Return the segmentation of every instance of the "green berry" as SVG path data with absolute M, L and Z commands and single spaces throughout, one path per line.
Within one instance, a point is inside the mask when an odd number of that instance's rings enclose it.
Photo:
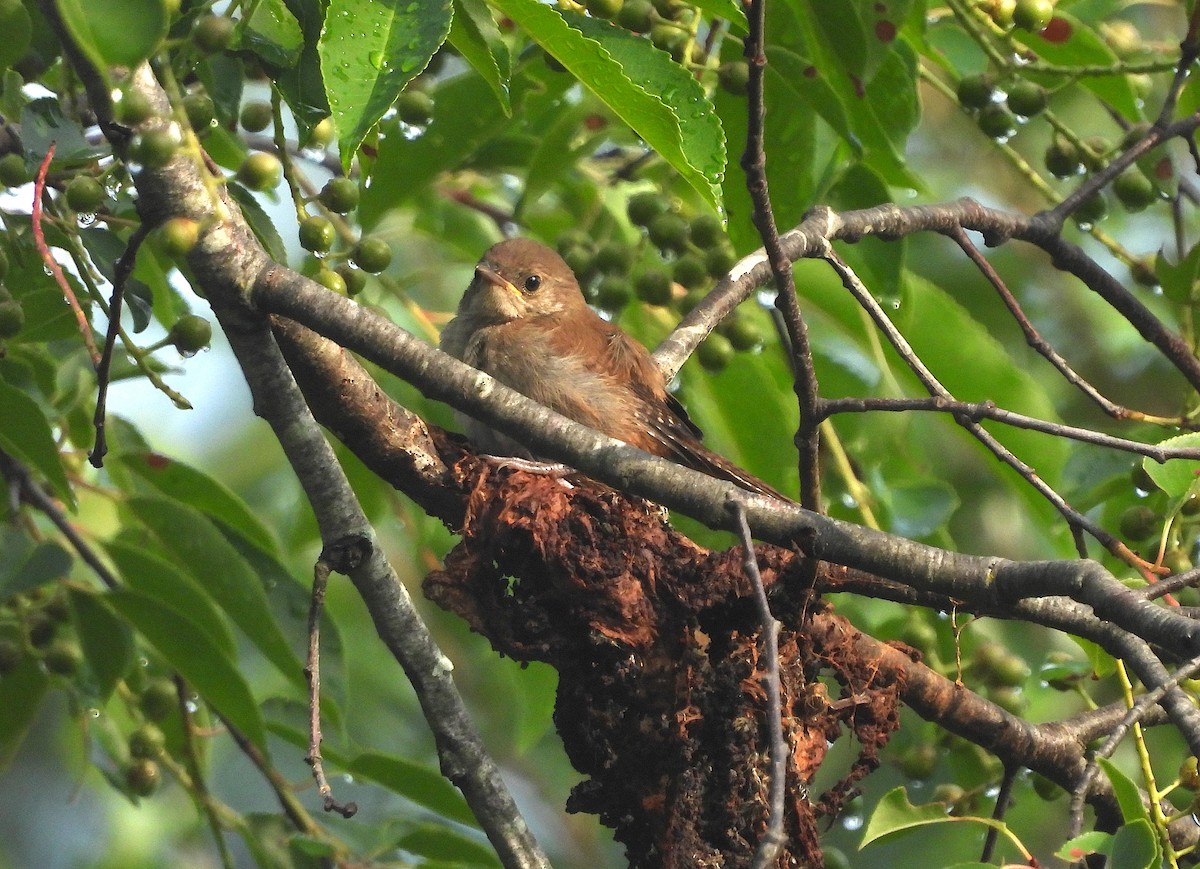
M 9 153 L 0 158 L 0 185 L 7 188 L 20 186 L 29 182 L 32 177 L 28 170 L 24 158 L 18 153 Z
M 590 273 L 593 267 L 593 254 L 586 247 L 572 247 L 565 250 L 562 254 L 564 261 L 577 277 L 581 277 Z
M 617 16 L 622 7 L 622 0 L 586 0 L 586 7 L 589 13 L 594 17 L 605 19 L 612 19 Z
M 1079 151 L 1070 141 L 1060 136 L 1055 136 L 1044 155 L 1044 162 L 1048 171 L 1060 178 L 1066 178 L 1078 174 L 1082 168 Z
M 688 236 L 688 225 L 684 218 L 672 212 L 664 212 L 651 220 L 647 228 L 650 240 L 658 247 L 665 251 L 679 251 L 685 248 Z
M 343 277 L 333 270 L 324 267 L 319 269 L 314 278 L 315 281 L 333 292 L 342 295 L 346 295 L 348 290 L 347 285 Z
M 83 213 L 93 213 L 98 210 L 103 202 L 105 194 L 103 186 L 92 176 L 81 175 L 74 178 L 67 184 L 66 191 L 67 203 L 72 210 Z
M 369 236 L 362 239 L 351 254 L 351 259 L 355 264 L 368 273 L 375 274 L 383 272 L 391 262 L 392 253 L 388 244 L 380 238 Z
M 263 152 L 255 152 L 248 155 L 239 167 L 236 174 L 237 180 L 251 190 L 262 192 L 274 190 L 282 180 L 282 167 L 279 161 L 274 155 Z
M 764 337 L 758 325 L 747 317 L 736 313 L 726 318 L 721 324 L 720 330 L 729 340 L 734 349 L 740 351 L 747 351 L 762 345 Z
M 1028 699 L 1019 688 L 1007 686 L 993 686 L 988 689 L 986 693 L 987 698 L 1000 707 L 1011 714 L 1017 716 L 1023 715 L 1028 706 Z
M 617 23 L 622 27 L 632 32 L 643 33 L 649 31 L 652 25 L 653 4 L 648 0 L 625 0 L 617 14 Z
M 341 277 L 345 284 L 346 290 L 346 294 L 351 297 L 358 295 L 365 287 L 367 280 L 367 274 L 362 270 L 346 264 L 342 264 L 335 271 L 337 275 Z
M 324 253 L 330 250 L 336 238 L 336 232 L 332 223 L 326 218 L 319 216 L 308 216 L 300 222 L 298 232 L 300 244 L 304 249 L 314 253 Z
M 46 649 L 53 640 L 57 632 L 58 624 L 41 610 L 35 610 L 25 614 L 23 626 L 31 648 L 42 650 Z
M 654 191 L 642 191 L 631 196 L 627 203 L 626 209 L 628 217 L 633 224 L 647 228 L 653 220 L 667 210 L 668 205 L 661 193 Z
M 25 323 L 25 313 L 20 303 L 12 299 L 0 301 L 0 340 L 12 338 L 20 332 Z
M 1134 505 L 1123 512 L 1119 520 L 1119 527 L 1121 535 L 1127 539 L 1138 541 L 1147 539 L 1160 528 L 1160 519 L 1154 510 L 1145 505 Z
M 175 260 L 187 255 L 195 246 L 199 237 L 200 226 L 198 222 L 189 218 L 178 217 L 167 220 L 157 231 L 158 240 L 164 253 Z
M 418 90 L 406 90 L 400 94 L 396 101 L 395 106 L 399 119 L 405 123 L 416 126 L 421 126 L 426 124 L 432 119 L 434 107 L 433 99 L 426 92 Z
M 82 649 L 74 638 L 61 637 L 53 640 L 45 650 L 43 661 L 47 671 L 52 674 L 70 678 L 75 677 L 79 672 L 84 660 Z
M 1098 193 L 1081 203 L 1074 213 L 1076 221 L 1082 224 L 1094 224 L 1108 215 L 1108 204 L 1102 193 Z
M 615 311 L 623 307 L 630 301 L 634 294 L 634 290 L 627 277 L 616 275 L 605 275 L 596 286 L 595 295 L 595 301 L 598 306 L 609 311 Z
M 158 788 L 161 782 L 161 771 L 158 764 L 154 761 L 149 759 L 139 759 L 134 761 L 125 769 L 125 781 L 130 792 L 137 796 L 147 797 L 153 794 Z
M 179 698 L 174 684 L 169 680 L 160 678 L 150 682 L 140 697 L 139 704 L 142 712 L 147 720 L 157 722 L 166 719 L 179 709 Z
M 1044 29 L 1053 17 L 1054 9 L 1053 3 L 1048 0 L 1018 0 L 1013 10 L 1013 21 L 1016 26 L 1030 32 L 1039 32 Z
M 989 74 L 981 74 L 964 77 L 960 80 L 956 89 L 957 100 L 965 109 L 980 109 L 992 103 L 995 90 L 994 77 Z
M 210 54 L 222 51 L 230 45 L 234 34 L 234 22 L 225 16 L 215 15 L 205 15 L 197 20 L 193 33 L 193 40 L 196 46 L 205 54 Z
M 306 147 L 323 150 L 329 147 L 336 139 L 336 130 L 331 118 L 326 117 L 313 126 L 310 131 Z
M 995 24 L 1001 29 L 1006 30 L 1013 26 L 1013 16 L 1016 4 L 1016 0 L 991 0 L 986 10 Z
M 1031 672 L 1025 661 L 1017 655 L 1005 653 L 993 663 L 989 675 L 989 682 L 995 685 L 1011 687 L 1018 687 L 1024 685 Z
M 132 88 L 126 88 L 120 93 L 120 98 L 115 107 L 117 120 L 128 126 L 137 126 L 148 120 L 156 114 L 154 104 L 147 94 Z
M 1032 117 L 1042 112 L 1048 105 L 1048 94 L 1045 88 L 1034 82 L 1023 80 L 1018 82 L 1008 89 L 1007 102 L 1010 109 L 1018 115 L 1025 117 Z
M 1145 468 L 1142 463 L 1138 462 L 1131 467 L 1129 474 L 1131 484 L 1138 490 L 1142 492 L 1154 492 L 1158 490 L 1158 485 Z
M 700 344 L 697 350 L 697 356 L 701 365 L 706 369 L 714 373 L 723 370 L 733 358 L 735 352 L 733 346 L 727 338 L 719 333 L 712 333 Z
M 11 673 L 17 669 L 24 659 L 24 649 L 19 641 L 11 637 L 0 637 L 0 677 Z
M 1080 155 L 1086 168 L 1090 171 L 1096 171 L 1104 167 L 1107 162 L 1107 156 L 1113 149 L 1111 142 L 1103 136 L 1092 136 L 1084 140 L 1085 149 Z
M 912 746 L 899 755 L 899 768 L 906 778 L 919 781 L 927 780 L 933 773 L 938 763 L 938 750 L 933 744 L 925 742 Z
M 602 273 L 607 274 L 623 275 L 628 273 L 631 266 L 633 257 L 631 249 L 621 241 L 615 240 L 610 240 L 603 243 L 597 248 L 593 262 L 594 267 Z
M 247 103 L 242 107 L 239 118 L 240 125 L 249 132 L 256 133 L 261 132 L 273 124 L 274 117 L 272 107 L 270 103 L 263 101 L 252 101 Z
M 650 34 L 651 42 L 659 49 L 666 52 L 674 57 L 685 48 L 689 40 L 687 32 L 671 23 L 660 22 L 655 24 L 651 27 Z
M 720 279 L 727 275 L 738 260 L 732 249 L 725 244 L 721 244 L 708 250 L 705 255 L 705 263 L 707 271 L 710 277 Z
M 326 183 L 319 194 L 319 201 L 327 208 L 334 213 L 343 214 L 350 212 L 358 206 L 360 199 L 360 192 L 358 184 L 354 180 L 344 178 L 333 178 Z
M 977 120 L 980 129 L 992 139 L 1004 139 L 1012 135 L 1016 129 L 1015 119 L 1011 112 L 1003 105 L 995 103 L 991 103 L 980 110 Z
M 726 235 L 719 219 L 711 213 L 702 213 L 693 219 L 689 229 L 691 241 L 700 248 L 707 249 L 723 241 Z
M 722 89 L 734 95 L 741 96 L 747 93 L 749 74 L 749 64 L 743 60 L 725 62 L 719 66 L 717 71 L 718 83 Z
M 178 148 L 179 143 L 175 134 L 168 128 L 161 127 L 145 131 L 135 138 L 132 147 L 132 157 L 136 162 L 149 169 L 157 169 L 166 165 L 174 156 Z
M 168 334 L 169 341 L 183 356 L 190 356 L 206 348 L 210 345 L 212 334 L 211 324 L 204 318 L 193 314 L 188 314 L 181 317 L 172 327 Z
M 215 117 L 215 103 L 206 93 L 199 92 L 189 94 L 183 98 L 183 107 L 191 127 L 198 134 L 203 134 L 211 128 Z
M 704 286 L 708 280 L 708 273 L 704 262 L 699 256 L 689 253 L 677 259 L 674 264 L 673 271 L 674 280 L 688 289 L 694 289 Z
M 634 287 L 637 297 L 648 304 L 659 305 L 665 305 L 670 302 L 672 295 L 672 278 L 664 268 L 652 266 L 639 273 L 635 278 Z
M 154 759 L 160 756 L 165 748 L 166 740 L 163 731 L 155 723 L 146 723 L 135 730 L 129 737 L 128 744 L 130 755 L 135 758 L 142 759 Z
M 1158 199 L 1157 192 L 1153 184 L 1140 169 L 1134 166 L 1126 170 L 1115 179 L 1113 186 L 1114 193 L 1118 199 L 1127 210 L 1133 212 L 1142 211 Z

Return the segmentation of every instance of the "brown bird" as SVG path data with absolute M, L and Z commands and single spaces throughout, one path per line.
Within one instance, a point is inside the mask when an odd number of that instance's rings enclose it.
M 681 404 L 667 391 L 665 379 L 648 351 L 617 326 L 604 320 L 587 305 L 575 275 L 557 253 L 538 242 L 518 237 L 492 246 L 483 256 L 453 320 L 446 325 L 439 342 L 442 350 L 562 415 L 643 450 L 767 496 L 784 499 L 775 489 L 703 446 L 701 431 L 691 422 Z M 521 444 L 468 417 L 465 432 L 477 447 L 497 455 L 533 457 Z

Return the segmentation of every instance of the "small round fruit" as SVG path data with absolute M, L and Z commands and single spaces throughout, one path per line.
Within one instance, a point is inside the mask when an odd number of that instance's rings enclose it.
M 635 277 L 634 286 L 637 297 L 646 303 L 659 306 L 668 304 L 672 297 L 672 282 L 671 277 L 665 269 L 657 266 L 650 266 Z
M 716 216 L 710 213 L 702 213 L 692 220 L 689 230 L 691 241 L 700 248 L 707 249 L 723 241 L 726 236 L 720 221 Z
M 240 113 L 239 120 L 242 127 L 249 132 L 254 133 L 261 132 L 271 126 L 274 119 L 272 107 L 270 103 L 263 101 L 250 101 L 243 106 Z
M 605 19 L 613 19 L 620 11 L 623 5 L 622 0 L 587 0 L 586 7 L 589 13 L 594 17 Z
M 73 178 L 66 186 L 66 195 L 67 203 L 73 211 L 85 213 L 93 213 L 97 211 L 103 202 L 105 193 L 101 184 L 94 177 L 84 175 Z
M 0 186 L 7 187 L 18 187 L 27 183 L 32 179 L 24 159 L 20 154 L 10 153 L 0 158 Z
M 156 128 L 145 131 L 135 138 L 132 147 L 132 157 L 136 162 L 149 169 L 155 169 L 163 167 L 175 156 L 179 143 L 177 138 L 169 128 Z
M 193 42 L 203 53 L 210 54 L 222 51 L 230 45 L 234 32 L 234 22 L 225 16 L 217 15 L 205 15 L 197 20 L 193 33 Z
M 343 295 L 347 295 L 347 285 L 343 277 L 333 270 L 326 268 L 320 268 L 313 279 L 326 288 L 337 294 Z
M 0 677 L 14 672 L 24 659 L 24 651 L 20 642 L 12 637 L 0 637 Z
M 593 267 L 593 254 L 588 248 L 581 246 L 569 247 L 562 252 L 563 260 L 577 277 L 581 278 L 591 272 Z
M 336 274 L 342 278 L 345 284 L 347 296 L 353 297 L 357 295 L 365 288 L 367 280 L 367 274 L 362 270 L 346 264 L 342 264 L 335 270 Z
M 1030 32 L 1039 32 L 1047 26 L 1053 17 L 1054 7 L 1051 0 L 1018 0 L 1013 10 L 1013 21 L 1016 26 Z
M 332 223 L 326 218 L 319 216 L 309 216 L 302 220 L 299 225 L 298 232 L 300 244 L 304 249 L 314 253 L 324 253 L 330 250 L 336 238 L 336 232 Z
M 1157 483 L 1145 468 L 1140 461 L 1131 467 L 1129 474 L 1130 482 L 1136 489 L 1146 493 L 1157 491 L 1159 487 Z
M 178 217 L 167 220 L 158 230 L 158 239 L 164 253 L 170 257 L 176 259 L 184 257 L 195 247 L 199 237 L 200 226 L 198 222 L 189 218 Z
M 336 139 L 336 129 L 331 118 L 326 117 L 313 126 L 310 131 L 306 147 L 314 148 L 323 150 L 329 147 Z
M 764 341 L 764 337 L 758 325 L 749 318 L 738 314 L 734 314 L 726 318 L 721 325 L 721 331 L 729 340 L 734 349 L 740 351 L 748 351 L 762 345 Z
M 688 225 L 684 218 L 672 212 L 664 212 L 651 220 L 647 228 L 650 240 L 660 249 L 668 251 L 679 251 L 685 248 L 688 236 Z
M 44 650 L 48 647 L 55 637 L 58 627 L 57 623 L 41 610 L 33 610 L 25 614 L 23 626 L 30 645 L 34 649 Z
M 743 60 L 727 62 L 719 66 L 717 72 L 719 86 L 729 93 L 739 96 L 747 94 L 749 74 L 749 64 Z
M 418 90 L 406 90 L 400 94 L 396 101 L 395 106 L 399 119 L 405 123 L 416 126 L 426 125 L 432 119 L 434 107 L 434 101 L 426 92 Z
M 617 14 L 617 23 L 622 27 L 632 32 L 643 33 L 649 31 L 652 25 L 653 4 L 648 0 L 625 0 Z
M 995 686 L 988 689 L 986 693 L 988 699 L 1012 715 L 1020 716 L 1025 712 L 1028 706 L 1028 699 L 1020 689 L 1008 686 Z
M 199 92 L 189 94 L 183 98 L 183 107 L 190 125 L 197 134 L 202 134 L 212 127 L 215 116 L 215 103 L 206 93 Z
M 933 774 L 939 759 L 938 749 L 932 743 L 920 743 L 910 747 L 901 754 L 898 762 L 901 771 L 907 779 L 922 781 L 927 779 Z
M 627 202 L 626 211 L 631 222 L 636 225 L 646 227 L 657 217 L 665 212 L 668 205 L 661 193 L 654 191 L 642 191 L 631 196 Z
M 1119 520 L 1119 527 L 1122 537 L 1133 540 L 1143 540 L 1148 538 L 1157 531 L 1161 523 L 1158 516 L 1153 509 L 1145 505 L 1134 505 L 1123 512 Z
M 705 255 L 706 268 L 711 278 L 723 278 L 728 274 L 738 259 L 732 249 L 725 244 L 721 244 L 708 250 Z
M 190 356 L 208 347 L 211 343 L 212 331 L 211 324 L 204 318 L 197 315 L 188 314 L 181 317 L 172 327 L 168 335 L 170 342 L 181 355 Z
M 161 771 L 158 764 L 154 761 L 149 759 L 139 759 L 134 761 L 125 769 L 125 782 L 130 792 L 137 796 L 144 797 L 151 796 L 157 789 L 161 782 Z
M 25 313 L 20 303 L 12 299 L 0 301 L 0 340 L 12 338 L 20 332 L 25 323 Z
M 616 240 L 610 240 L 601 244 L 596 250 L 593 261 L 594 267 L 604 274 L 624 275 L 628 273 L 631 266 L 633 257 L 631 249 L 625 244 Z
M 1006 30 L 1013 26 L 1013 15 L 1015 8 L 1016 0 L 991 0 L 986 10 L 995 24 L 1001 29 Z
M 1113 149 L 1111 142 L 1103 136 L 1091 136 L 1084 140 L 1085 147 L 1080 156 L 1086 168 L 1090 171 L 1096 171 L 1104 167 L 1107 161 L 1107 156 Z
M 170 680 L 159 678 L 150 682 L 142 693 L 139 702 L 142 713 L 150 721 L 157 722 L 166 719 L 179 709 L 179 698 L 175 686 Z
M 595 295 L 595 301 L 598 306 L 609 311 L 615 311 L 621 308 L 630 301 L 634 294 L 634 290 L 627 277 L 618 275 L 605 275 L 596 286 Z
M 72 678 L 78 674 L 84 660 L 83 652 L 78 642 L 74 638 L 61 637 L 53 640 L 45 650 L 43 662 L 47 671 L 52 674 Z
M 158 725 L 153 723 L 145 723 L 131 733 L 128 742 L 129 752 L 132 757 L 140 759 L 154 759 L 160 756 L 165 749 L 166 739 L 164 733 Z
M 1108 214 L 1108 204 L 1102 193 L 1097 193 L 1086 200 L 1075 210 L 1074 215 L 1077 222 L 1083 224 L 1093 224 L 1103 219 Z
M 1114 180 L 1113 191 L 1118 199 L 1126 209 L 1132 212 L 1142 211 L 1158 199 L 1157 192 L 1153 184 L 1140 169 L 1133 165 Z
M 690 253 L 678 258 L 674 263 L 673 272 L 674 281 L 689 289 L 694 289 L 704 286 L 708 280 L 708 273 L 704 261 L 697 255 Z
M 977 120 L 980 129 L 989 137 L 995 139 L 1004 139 L 1012 135 L 1016 129 L 1015 119 L 1011 112 L 1003 105 L 995 103 L 991 103 L 980 110 Z
M 674 57 L 685 47 L 689 39 L 688 34 L 677 26 L 663 21 L 652 25 L 650 32 L 651 41 L 657 48 L 670 54 Z
M 120 98 L 115 107 L 117 120 L 128 126 L 137 126 L 148 120 L 155 115 L 155 107 L 149 96 L 142 92 L 131 88 L 121 91 Z
M 237 179 L 249 189 L 260 192 L 274 190 L 282 180 L 282 167 L 279 161 L 274 155 L 263 152 L 255 152 L 248 155 L 239 167 L 236 174 Z
M 1048 104 L 1048 94 L 1045 88 L 1034 82 L 1023 80 L 1008 88 L 1007 103 L 1010 109 L 1018 115 L 1025 117 L 1032 117 L 1044 111 Z
M 351 255 L 352 261 L 363 270 L 372 274 L 378 274 L 384 271 L 390 263 L 392 258 L 392 253 L 389 245 L 380 238 L 369 236 L 360 240 Z
M 1071 141 L 1056 135 L 1044 154 L 1044 163 L 1048 171 L 1060 178 L 1067 178 L 1077 174 L 1083 169 L 1078 148 Z
M 344 214 L 350 212 L 358 206 L 360 199 L 360 192 L 358 184 L 349 178 L 331 178 L 323 187 L 318 197 L 320 202 L 333 213 Z
M 995 84 L 994 77 L 988 73 L 963 77 L 956 88 L 956 95 L 960 105 L 968 109 L 980 109 L 992 103 L 995 90 Z
M 1005 653 L 994 661 L 990 669 L 988 681 L 996 685 L 1011 687 L 1023 686 L 1031 673 L 1030 668 L 1022 658 L 1015 654 Z
M 697 350 L 697 356 L 700 363 L 707 370 L 713 372 L 720 372 L 729 364 L 735 353 L 733 346 L 726 337 L 718 333 L 712 333 L 700 344 Z

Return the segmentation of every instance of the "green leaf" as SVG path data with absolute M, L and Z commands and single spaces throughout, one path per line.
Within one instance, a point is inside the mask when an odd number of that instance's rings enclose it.
M 220 481 L 184 463 L 158 453 L 137 452 L 110 456 L 109 462 L 116 462 L 167 496 L 202 511 L 210 517 L 229 525 L 262 549 L 277 556 L 280 548 L 270 529 L 256 516 L 242 499 Z
M 123 540 L 114 540 L 105 544 L 105 549 L 127 586 L 131 589 L 186 614 L 202 630 L 207 634 L 222 653 L 231 659 L 236 658 L 237 646 L 230 627 L 210 598 L 192 576 L 142 547 Z
M 140 0 L 57 0 L 58 8 L 67 27 L 76 43 L 103 74 L 110 65 L 132 67 L 151 56 L 166 35 L 169 23 L 165 3 Z
M 907 831 L 934 823 L 942 823 L 950 820 L 943 804 L 938 803 L 916 806 L 910 804 L 905 787 L 897 787 L 882 797 L 867 823 L 859 848 L 861 849 L 883 837 L 896 833 Z
M 286 249 L 271 219 L 252 193 L 238 183 L 231 181 L 227 183 L 227 189 L 233 198 L 239 205 L 243 214 L 255 235 L 273 259 L 281 263 L 287 261 Z
M 1147 457 L 1142 460 L 1143 467 L 1154 482 L 1160 488 L 1173 500 L 1185 498 L 1193 489 L 1200 477 L 1200 460 L 1173 459 L 1161 464 Z M 1185 448 L 1200 449 L 1200 433 L 1193 432 L 1167 439 L 1158 443 L 1160 447 L 1174 449 Z
M 40 161 L 48 152 L 51 145 L 55 145 L 55 153 L 51 166 L 60 168 L 89 162 L 109 153 L 107 145 L 93 145 L 86 140 L 79 124 L 64 115 L 58 100 L 47 97 L 30 101 L 23 107 L 21 115 L 21 136 L 25 154 L 35 162 Z
M 72 561 L 71 555 L 56 543 L 48 541 L 36 543 L 22 529 L 4 524 L 0 529 L 0 602 L 13 596 L 66 576 L 71 567 Z
M 438 860 L 450 863 L 480 866 L 501 866 L 495 851 L 485 839 L 469 838 L 460 830 L 444 824 L 420 823 L 395 841 L 394 846 L 421 856 L 426 860 Z
M 21 59 L 29 48 L 32 30 L 32 24 L 28 11 L 21 2 L 5 2 L 0 5 L 0 33 L 4 33 L 4 39 L 0 41 L 0 69 L 6 69 Z
M 1149 819 L 1141 818 L 1121 827 L 1114 836 L 1110 856 L 1110 865 L 1124 869 L 1154 869 L 1163 865 L 1162 844 Z
M 1091 831 L 1068 840 L 1054 855 L 1068 862 L 1075 863 L 1090 854 L 1096 853 L 1108 855 L 1111 851 L 1113 834 L 1096 831 Z
M 116 617 L 110 609 L 102 604 L 95 593 L 70 588 L 69 594 L 74 617 L 74 622 L 91 678 L 92 688 L 97 698 L 102 702 L 110 696 L 119 681 L 129 671 L 134 655 L 133 639 L 126 623 Z
M 511 116 L 511 106 L 509 94 L 509 80 L 511 73 L 511 62 L 510 53 L 488 8 L 481 0 L 454 0 L 454 14 L 448 40 L 460 54 L 490 86 L 506 116 Z
M 889 530 L 894 534 L 913 539 L 928 537 L 946 524 L 960 503 L 957 493 L 950 485 L 942 481 L 929 481 L 904 484 L 885 485 L 878 492 L 880 499 L 889 509 L 891 521 Z
M 265 733 L 258 706 L 234 660 L 215 644 L 209 635 L 183 614 L 159 601 L 134 591 L 118 590 L 102 597 L 117 613 L 127 619 L 183 678 L 209 703 L 245 736 L 266 753 Z
M 62 465 L 58 449 L 49 422 L 37 402 L 21 391 L 0 379 L 0 419 L 5 421 L 0 428 L 0 448 L 38 473 L 47 480 L 57 496 L 74 508 L 75 497 Z
M 43 671 L 38 661 L 30 656 L 25 656 L 17 668 L 0 679 L 0 708 L 5 712 L 0 717 L 0 773 L 7 769 L 20 748 L 31 725 L 37 717 L 49 686 L 49 678 Z
M 181 567 L 188 571 L 273 665 L 298 688 L 305 688 L 301 664 L 292 651 L 271 614 L 261 579 L 204 514 L 193 508 L 169 499 L 152 497 L 132 497 L 127 503 L 134 515 L 155 534 L 159 543 Z
M 1197 283 L 1200 278 L 1200 244 L 1196 244 L 1176 263 L 1172 263 L 1161 249 L 1156 257 L 1154 269 L 1165 296 L 1172 301 L 1179 304 L 1192 304 L 1197 296 Z
M 707 202 L 723 214 L 720 182 L 724 173 L 726 156 L 723 130 L 701 88 L 690 74 L 653 45 L 612 24 L 570 13 L 562 13 L 535 0 L 492 0 L 494 5 L 520 26 L 668 162 Z
M 327 99 L 339 134 L 339 144 L 342 162 L 347 168 L 363 139 L 392 105 L 406 84 L 423 70 L 450 30 L 452 11 L 450 0 L 331 0 L 326 11 L 325 25 L 318 46 Z
M 113 279 L 115 262 L 124 254 L 127 244 L 109 229 L 97 227 L 82 229 L 79 234 L 95 266 L 111 283 Z M 131 276 L 125 281 L 124 300 L 133 321 L 135 333 L 143 331 L 149 323 L 153 304 L 153 295 L 149 287 L 136 277 Z M 144 255 L 139 251 L 138 260 Z
M 1136 783 L 1117 767 L 1110 759 L 1100 758 L 1098 762 L 1112 786 L 1123 816 L 1127 824 L 1139 820 L 1149 821 L 1150 817 L 1148 810 L 1142 802 L 1140 791 Z
M 726 20 L 729 24 L 732 31 L 743 35 L 748 32 L 748 26 L 744 10 L 741 5 L 733 0 L 698 0 L 691 5 L 706 13 L 712 18 Z
M 249 7 L 250 11 L 247 16 L 239 19 L 234 41 L 230 48 L 252 51 L 269 65 L 285 67 L 295 64 L 304 46 L 303 33 L 295 17 L 282 0 L 259 0 Z

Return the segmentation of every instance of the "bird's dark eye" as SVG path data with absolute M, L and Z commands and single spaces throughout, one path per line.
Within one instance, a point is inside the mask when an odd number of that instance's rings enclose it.
M 541 277 L 535 274 L 527 277 L 523 284 L 524 291 L 532 293 L 535 292 L 540 288 L 542 281 Z

